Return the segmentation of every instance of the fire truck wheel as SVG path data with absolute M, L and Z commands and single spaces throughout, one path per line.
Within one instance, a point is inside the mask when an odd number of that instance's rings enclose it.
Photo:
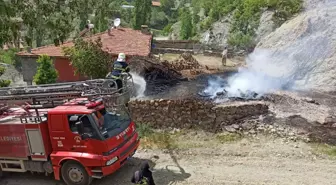
M 92 181 L 92 177 L 90 177 L 84 167 L 80 164 L 76 162 L 72 161 L 66 161 L 68 162 L 64 163 L 61 169 L 61 174 L 63 179 L 67 185 L 90 185 Z

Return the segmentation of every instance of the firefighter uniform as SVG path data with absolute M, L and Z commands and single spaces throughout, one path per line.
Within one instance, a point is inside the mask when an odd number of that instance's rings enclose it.
M 130 72 L 130 69 L 127 63 L 126 62 L 126 58 L 125 54 L 121 53 L 120 53 L 118 57 L 117 61 L 114 62 L 112 71 L 110 77 L 116 81 L 118 89 L 121 90 L 118 92 L 122 93 L 123 83 L 121 74 Z

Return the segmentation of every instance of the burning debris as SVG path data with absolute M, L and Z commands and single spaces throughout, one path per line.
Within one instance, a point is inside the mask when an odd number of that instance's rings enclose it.
M 198 93 L 199 96 L 217 101 L 221 101 L 220 102 L 224 100 L 231 101 L 236 101 L 234 100 L 241 101 L 245 101 L 252 100 L 261 99 L 264 97 L 257 93 L 258 92 L 248 90 L 244 91 L 243 91 L 239 89 L 237 90 L 238 94 L 233 94 L 224 88 L 222 88 L 224 89 L 213 94 L 210 93 L 205 90 L 202 91 Z

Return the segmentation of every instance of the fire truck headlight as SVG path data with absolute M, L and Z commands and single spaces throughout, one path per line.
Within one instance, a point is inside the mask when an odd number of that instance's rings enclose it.
M 112 165 L 114 163 L 118 160 L 118 157 L 117 156 L 111 159 L 106 162 L 106 166 Z

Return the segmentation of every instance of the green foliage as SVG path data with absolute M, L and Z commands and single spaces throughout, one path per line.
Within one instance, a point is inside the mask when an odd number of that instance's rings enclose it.
M 153 9 L 152 12 L 150 24 L 150 27 L 156 29 L 162 30 L 165 26 L 166 25 L 168 24 L 168 20 L 166 14 L 162 11 L 161 11 L 158 9 Z
M 170 10 L 175 7 L 175 1 L 173 0 L 160 0 L 162 10 L 168 15 L 171 15 L 172 11 Z
M 210 17 L 207 17 L 207 18 L 203 20 L 200 24 L 200 26 L 201 30 L 205 30 L 210 29 L 212 25 L 215 21 Z
M 15 63 L 15 59 L 16 55 L 15 55 L 18 51 L 18 49 L 14 48 L 6 50 L 0 50 L 0 62 L 12 65 Z
M 1 79 L 0 82 L 0 87 L 8 87 L 10 85 L 11 81 L 9 80 L 5 80 Z M 5 73 L 6 69 L 5 67 L 0 66 L 0 76 L 1 76 Z
M 141 29 L 141 25 L 148 25 L 148 24 L 150 21 L 151 17 L 151 13 L 152 1 L 150 0 L 135 0 L 134 17 L 133 15 L 134 19 L 133 24 L 133 28 L 138 30 Z
M 82 30 L 83 30 L 89 18 L 93 24 L 95 24 L 94 32 L 100 32 L 105 31 L 108 27 L 112 18 L 119 17 L 123 17 L 122 24 L 129 24 L 132 17 L 132 13 L 130 9 L 122 9 L 121 4 L 128 4 L 126 0 L 103 0 L 99 1 L 93 0 L 52 0 L 54 1 L 46 0 L 14 1 L 0 0 L 0 47 L 2 47 L 4 43 L 12 42 L 16 43 L 20 37 L 20 32 L 21 28 L 25 28 L 26 32 L 24 40 L 28 46 L 39 46 L 53 43 L 57 45 L 61 44 L 71 36 L 78 34 Z
M 11 83 L 11 81 L 9 80 L 0 80 L 0 87 L 8 87 Z
M 180 15 L 181 26 L 180 35 L 181 39 L 185 40 L 191 38 L 193 35 L 193 31 L 192 16 L 190 12 L 186 7 L 185 9 L 181 10 Z
M 148 137 L 154 133 L 154 132 L 153 128 L 148 125 L 149 124 L 136 124 L 137 132 L 138 132 L 140 137 Z
M 245 34 L 242 32 L 231 33 L 228 39 L 228 44 L 232 46 L 235 46 L 237 49 L 248 50 L 252 48 L 254 48 L 255 44 L 253 40 L 253 36 L 249 35 L 250 34 Z
M 47 84 L 56 83 L 56 81 L 58 77 L 58 73 L 56 69 L 54 68 L 52 59 L 47 55 L 41 55 L 38 59 L 37 61 L 38 65 L 37 71 L 34 77 L 34 82 L 37 84 Z
M 153 148 L 155 147 L 161 149 L 174 149 L 178 146 L 177 145 L 172 137 L 172 135 L 165 131 L 161 132 L 155 130 L 148 124 L 142 123 L 135 125 L 137 126 L 137 130 L 139 134 L 142 139 L 142 147 L 147 148 Z
M 62 48 L 65 55 L 69 57 L 71 61 L 71 65 L 75 68 L 75 73 L 78 74 L 85 75 L 89 77 L 96 78 L 105 78 L 106 74 L 110 71 L 113 61 L 111 56 L 106 52 L 102 51 L 102 43 L 100 38 L 99 38 L 93 42 L 88 41 L 84 41 L 84 40 L 80 38 L 76 39 L 74 47 L 68 47 Z
M 315 150 L 315 153 L 318 154 L 324 154 L 334 158 L 336 157 L 336 146 L 329 145 L 327 144 L 317 143 L 313 143 L 312 146 Z
M 238 141 L 242 139 L 242 136 L 238 134 L 233 133 L 229 133 L 227 134 L 220 134 L 216 135 L 216 139 L 221 143 L 229 143 Z
M 268 9 L 274 9 L 276 10 L 274 18 L 274 20 L 277 26 L 279 26 L 287 20 L 289 19 L 295 14 L 301 11 L 303 7 L 303 1 L 301 0 L 268 0 L 266 1 Z
M 171 34 L 172 30 L 172 25 L 174 24 L 170 23 L 164 27 L 162 31 L 162 34 L 165 36 L 169 35 L 170 32 Z
M 258 27 L 261 14 L 263 10 L 268 9 L 275 11 L 274 21 L 278 26 L 280 25 L 302 9 L 302 0 L 225 0 L 227 1 L 219 0 L 192 0 L 192 6 L 195 8 L 204 8 L 207 18 L 201 21 L 200 26 L 201 30 L 205 30 L 210 28 L 213 23 L 229 13 L 233 13 L 233 17 L 232 24 L 230 31 L 231 35 L 229 39 L 229 43 L 233 46 L 239 49 L 242 49 L 250 47 L 254 45 L 253 40 L 255 35 L 255 31 Z

